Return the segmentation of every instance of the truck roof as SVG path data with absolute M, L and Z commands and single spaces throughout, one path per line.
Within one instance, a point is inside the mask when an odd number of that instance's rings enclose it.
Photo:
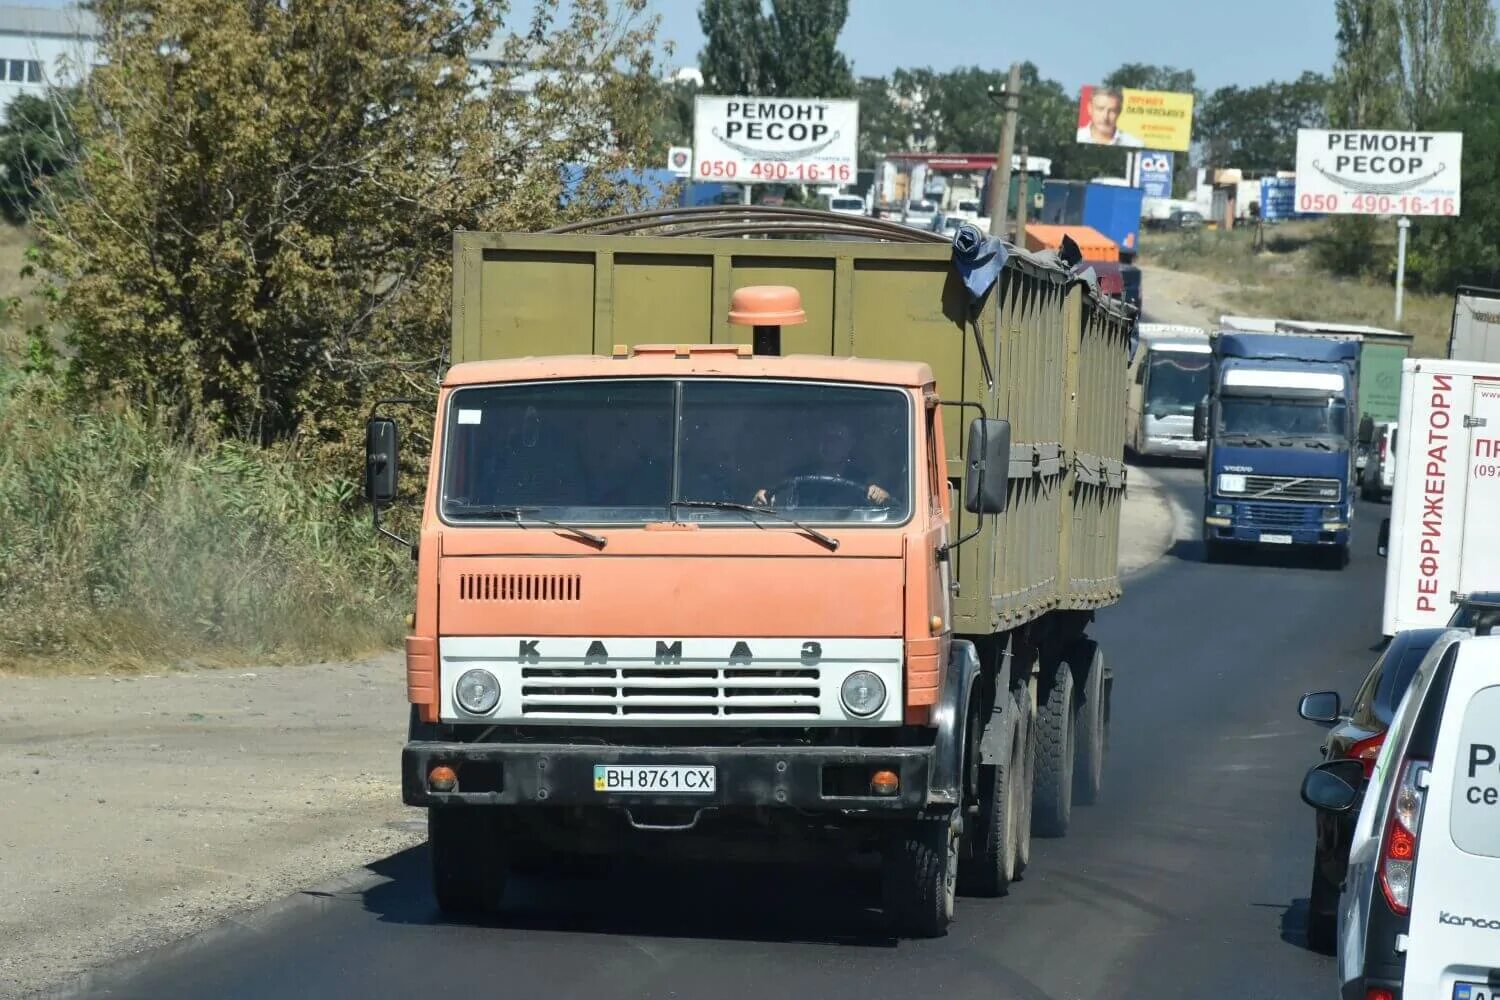
M 1338 363 L 1352 361 L 1359 357 L 1360 346 L 1356 341 L 1332 340 L 1288 334 L 1230 333 L 1225 331 L 1214 338 L 1215 352 L 1222 358 L 1268 361 L 1291 361 L 1303 363 Z
M 443 379 L 446 387 L 493 383 L 616 377 L 741 377 L 861 383 L 920 388 L 935 381 L 928 363 L 814 355 L 753 356 L 748 345 L 723 344 L 699 345 L 640 345 L 632 349 L 617 347 L 613 355 L 576 355 L 522 358 L 468 362 L 452 365 Z

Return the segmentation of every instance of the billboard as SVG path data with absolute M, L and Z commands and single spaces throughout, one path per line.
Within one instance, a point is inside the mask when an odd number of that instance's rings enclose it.
M 1143 190 L 1144 197 L 1165 199 L 1172 196 L 1174 169 L 1174 155 L 1170 152 L 1147 151 L 1140 154 L 1136 157 L 1135 185 Z
M 1460 211 L 1460 179 L 1462 132 L 1425 133 L 1373 130 L 1331 130 L 1299 129 L 1297 142 L 1296 205 L 1298 211 L 1336 214 L 1457 216 Z
M 1193 94 L 1110 88 L 1086 85 L 1080 93 L 1077 139 L 1080 143 L 1161 150 L 1187 151 L 1190 147 Z
M 811 98 L 768 98 L 699 96 L 695 100 L 693 177 L 697 179 L 751 183 L 851 184 L 855 181 L 857 167 L 858 101 Z

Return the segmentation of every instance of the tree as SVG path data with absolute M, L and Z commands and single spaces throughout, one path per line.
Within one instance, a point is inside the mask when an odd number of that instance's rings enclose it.
M 369 396 L 431 393 L 448 338 L 452 232 L 457 229 L 533 230 L 619 200 L 618 168 L 640 163 L 654 117 L 653 24 L 638 22 L 643 0 L 542 0 L 520 34 L 502 33 L 500 4 L 484 0 L 96 0 L 102 54 L 72 117 L 82 150 L 72 167 L 75 192 L 43 187 L 48 210 L 39 217 L 39 256 L 75 352 L 70 373 L 76 389 L 112 392 L 138 404 L 167 404 L 183 420 L 263 442 L 294 434 L 336 442 L 356 427 L 355 413 Z M 559 208 L 564 163 L 588 163 L 587 174 L 565 211 Z M 499 58 L 483 67 L 466 56 L 494 40 Z
M 77 93 L 71 89 L 55 89 L 42 96 L 20 94 L 7 106 L 5 121 L 0 126 L 0 208 L 8 222 L 18 225 L 27 221 L 44 185 L 50 183 L 56 186 L 64 181 L 57 176 L 66 172 L 78 154 L 78 142 L 71 123 L 71 109 Z
M 1206 98 L 1196 116 L 1195 136 L 1205 145 L 1208 163 L 1258 172 L 1293 169 L 1295 162 L 1297 129 L 1327 127 L 1327 107 L 1330 84 L 1325 76 L 1305 71 L 1296 81 L 1273 82 L 1253 87 L 1228 86 L 1216 90 Z
M 1109 74 L 1102 82 L 1104 86 L 1111 87 L 1198 94 L 1196 79 L 1193 70 L 1151 64 L 1135 63 L 1125 63 Z
M 1338 23 L 1336 63 L 1329 96 L 1329 117 L 1332 127 L 1346 129 L 1350 128 L 1395 127 L 1399 122 L 1399 37 L 1395 0 L 1336 0 L 1335 11 Z
M 855 83 L 850 64 L 837 47 L 837 39 L 848 17 L 848 0 L 771 0 L 768 11 L 760 0 L 703 0 L 698 17 L 706 42 L 699 59 L 706 90 L 716 94 L 795 97 L 850 97 L 855 93 Z
M 1403 116 L 1408 127 L 1424 129 L 1462 92 L 1478 69 L 1489 66 L 1494 58 L 1496 17 L 1489 0 L 1397 0 L 1397 23 L 1401 32 L 1397 76 L 1401 91 Z

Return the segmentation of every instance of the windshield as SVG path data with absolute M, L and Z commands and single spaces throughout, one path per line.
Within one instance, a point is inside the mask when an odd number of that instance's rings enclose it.
M 1206 354 L 1152 352 L 1148 376 L 1147 411 L 1155 415 L 1191 415 L 1197 403 L 1208 395 L 1210 383 L 1210 356 Z
M 830 203 L 832 209 L 839 210 L 863 210 L 863 203 L 862 199 L 856 198 L 833 198 Z
M 498 509 L 521 508 L 518 518 L 573 523 L 618 523 L 679 520 L 777 524 L 753 512 L 672 506 L 673 500 L 766 506 L 806 521 L 904 522 L 910 507 L 910 408 L 906 394 L 896 389 L 750 381 L 642 379 L 598 380 L 474 387 L 455 390 L 448 406 L 442 515 L 450 521 L 507 521 Z
M 935 203 L 927 201 L 912 201 L 908 203 L 908 211 L 915 213 L 933 213 L 937 211 Z
M 1222 436 L 1293 437 L 1327 437 L 1344 438 L 1347 433 L 1347 405 L 1342 398 L 1271 398 L 1225 395 L 1220 398 L 1219 431 Z
M 978 212 L 980 208 L 978 201 L 960 201 L 958 205 L 958 210 L 966 212 Z

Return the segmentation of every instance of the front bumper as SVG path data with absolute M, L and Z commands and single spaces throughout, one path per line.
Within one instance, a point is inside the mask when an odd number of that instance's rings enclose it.
M 913 814 L 929 806 L 936 752 L 934 747 L 635 747 L 595 745 L 410 742 L 402 752 L 403 801 L 410 806 L 498 805 L 505 806 L 666 806 L 702 808 L 768 807 L 831 812 L 863 811 Z M 715 792 L 705 794 L 595 791 L 595 764 L 714 766 L 717 770 Z M 859 777 L 879 770 L 895 771 L 901 781 L 897 794 L 878 797 L 859 785 Z M 431 789 L 427 776 L 437 765 L 446 765 L 457 773 L 457 788 L 446 793 Z
M 1181 438 L 1147 437 L 1142 442 L 1139 454 L 1144 456 L 1163 457 L 1176 457 L 1202 459 L 1206 453 L 1206 442 Z
M 1215 519 L 1206 519 L 1203 534 L 1204 541 L 1219 543 L 1243 545 L 1256 545 L 1271 549 L 1286 547 L 1287 543 L 1264 541 L 1263 536 L 1290 536 L 1292 546 L 1336 547 L 1348 545 L 1350 534 L 1347 526 L 1336 529 L 1326 529 L 1321 526 L 1301 527 L 1226 525 L 1214 523 Z

